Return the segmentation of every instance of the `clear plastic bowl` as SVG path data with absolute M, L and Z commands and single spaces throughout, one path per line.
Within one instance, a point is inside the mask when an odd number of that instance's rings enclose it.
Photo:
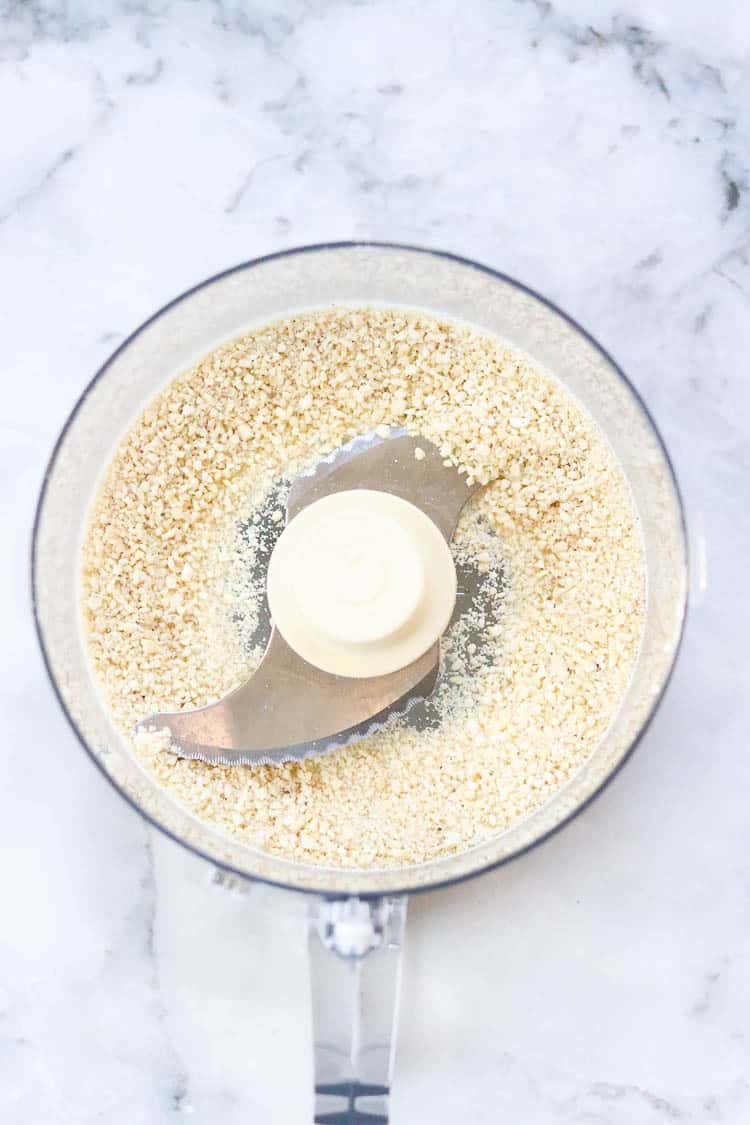
M 301 248 L 247 263 L 213 278 L 172 301 L 130 336 L 100 370 L 77 403 L 57 442 L 47 470 L 37 512 L 32 551 L 33 600 L 39 636 L 50 677 L 61 704 L 84 749 L 116 789 L 148 821 L 192 851 L 244 877 L 328 895 L 380 896 L 435 887 L 477 874 L 509 860 L 545 839 L 585 807 L 621 767 L 648 726 L 668 682 L 680 640 L 686 607 L 687 567 L 683 510 L 669 458 L 645 405 L 616 364 L 590 336 L 550 303 L 513 280 L 478 264 L 446 254 L 399 245 L 346 243 Z M 395 870 L 347 870 L 301 864 L 267 854 L 226 836 L 186 812 L 137 765 L 110 720 L 92 680 L 80 626 L 78 596 L 79 553 L 90 499 L 118 441 L 148 401 L 165 383 L 219 343 L 259 323 L 313 308 L 352 303 L 406 306 L 469 322 L 522 348 L 559 378 L 589 411 L 607 437 L 629 481 L 641 523 L 647 571 L 647 609 L 642 647 L 630 687 L 607 733 L 581 769 L 553 798 L 515 826 L 463 853 Z

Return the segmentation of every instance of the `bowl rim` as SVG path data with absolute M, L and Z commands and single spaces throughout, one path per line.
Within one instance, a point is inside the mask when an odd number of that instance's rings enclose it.
M 61 448 L 69 430 L 89 394 L 121 352 L 128 348 L 143 331 L 174 307 L 194 294 L 231 275 L 249 270 L 274 260 L 325 251 L 379 249 L 411 252 L 454 262 L 508 284 L 536 300 L 578 332 L 606 361 L 632 395 L 650 426 L 665 462 L 675 498 L 684 555 L 685 573 L 689 574 L 688 541 L 684 503 L 672 460 L 655 420 L 639 391 L 607 350 L 571 316 L 542 294 L 508 274 L 467 257 L 439 249 L 394 241 L 368 240 L 342 240 L 329 242 L 305 244 L 246 260 L 210 276 L 176 295 L 129 333 L 98 369 L 76 400 L 56 439 L 46 465 L 35 509 L 30 546 L 30 595 L 34 626 L 48 680 L 72 731 L 89 758 L 122 799 L 151 826 L 193 854 L 240 879 L 331 899 L 353 897 L 369 900 L 390 896 L 424 893 L 458 884 L 506 865 L 544 844 L 573 821 L 599 797 L 629 761 L 650 727 L 671 681 L 683 641 L 688 608 L 689 586 L 687 581 L 680 609 L 677 634 L 669 668 L 646 716 L 623 756 L 588 796 L 556 824 L 532 840 L 506 855 L 454 876 L 423 883 L 417 886 L 400 886 L 398 880 L 399 869 L 394 869 L 394 886 L 378 891 L 332 891 L 328 887 L 303 886 L 241 870 L 181 837 L 141 807 L 106 769 L 79 729 L 65 701 L 52 670 L 39 613 L 37 590 L 37 544 L 47 490 Z

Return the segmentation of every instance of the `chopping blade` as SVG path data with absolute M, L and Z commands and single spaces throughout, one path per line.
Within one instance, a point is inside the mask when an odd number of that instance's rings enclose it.
M 169 732 L 171 750 L 180 757 L 201 760 L 211 764 L 240 765 L 280 764 L 319 755 L 368 735 L 430 695 L 437 680 L 440 662 L 439 642 L 406 667 L 385 675 L 364 679 L 344 677 L 324 672 L 301 659 L 274 627 L 260 665 L 245 683 L 215 703 L 196 710 L 152 715 L 138 723 L 137 730 Z M 294 480 L 287 502 L 287 523 L 312 503 L 334 493 L 359 489 L 372 489 L 394 494 L 423 510 L 450 543 L 462 509 L 480 485 L 468 482 L 429 440 L 408 435 L 403 429 L 391 429 L 387 437 L 376 431 L 349 442 Z

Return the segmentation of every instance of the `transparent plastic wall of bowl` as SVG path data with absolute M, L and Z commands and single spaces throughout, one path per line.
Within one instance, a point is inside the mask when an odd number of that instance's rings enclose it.
M 681 504 L 667 454 L 642 402 L 614 363 L 581 329 L 544 300 L 502 275 L 453 257 L 414 248 L 369 244 L 340 244 L 292 251 L 238 267 L 181 296 L 146 323 L 114 354 L 88 388 L 67 423 L 49 465 L 38 512 L 33 551 L 33 592 L 39 634 L 52 681 L 81 741 L 113 784 L 150 821 L 193 850 L 241 875 L 323 894 L 374 896 L 422 889 L 470 876 L 508 859 L 544 838 L 584 806 L 621 765 L 647 725 L 668 681 L 680 638 L 686 603 L 686 548 Z M 91 678 L 79 621 L 78 590 L 79 554 L 89 503 L 116 444 L 150 398 L 169 380 L 217 344 L 257 324 L 306 309 L 354 303 L 405 306 L 464 321 L 514 343 L 564 383 L 592 415 L 608 439 L 628 478 L 641 523 L 647 570 L 647 609 L 642 650 L 627 694 L 605 737 L 577 775 L 550 801 L 516 826 L 468 851 L 428 863 L 389 871 L 329 869 L 290 862 L 258 851 L 225 836 L 183 811 L 136 763 L 109 719 Z

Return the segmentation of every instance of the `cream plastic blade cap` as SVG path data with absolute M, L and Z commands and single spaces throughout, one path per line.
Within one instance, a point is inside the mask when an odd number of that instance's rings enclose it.
M 446 539 L 433 521 L 415 505 L 390 493 L 365 488 L 334 493 L 312 503 L 291 520 L 278 540 L 268 566 L 267 591 L 273 622 L 289 646 L 306 661 L 327 673 L 360 679 L 384 675 L 407 666 L 427 651 L 447 628 L 455 603 L 457 582 L 454 562 Z

